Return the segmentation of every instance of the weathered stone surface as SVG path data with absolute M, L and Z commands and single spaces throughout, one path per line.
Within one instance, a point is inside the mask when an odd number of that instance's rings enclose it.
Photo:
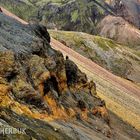
M 2 128 L 7 127 L 11 129 L 25 128 L 26 129 L 24 134 L 6 135 L 0 135 L 0 139 L 13 140 L 27 140 L 31 139 L 44 140 L 48 139 L 49 140 L 89 140 L 116 139 L 129 139 L 132 133 L 133 138 L 139 139 L 139 133 L 133 130 L 131 134 L 130 134 L 126 134 L 131 129 L 128 129 L 126 133 L 117 131 L 119 127 L 111 127 L 110 117 L 103 101 L 96 96 L 96 84 L 92 81 L 88 82 L 86 75 L 80 71 L 78 67 L 69 59 L 65 60 L 61 52 L 56 51 L 52 49 L 49 43 L 50 41 L 50 37 L 45 27 L 41 25 L 23 25 L 1 13 L 0 18 L 1 23 L 0 30 L 0 123 Z
M 78 68 L 70 59 L 64 60 L 62 53 L 52 49 L 49 43 L 50 41 L 50 37 L 45 27 L 41 25 L 23 25 L 11 18 L 6 16 L 2 13 L 0 17 L 1 24 L 0 29 L 0 95 L 0 117 L 7 122 L 10 127 L 22 126 L 27 128 L 26 134 L 21 135 L 19 139 L 28 139 L 32 137 L 35 139 L 43 139 L 48 138 L 49 140 L 56 139 L 66 139 L 71 139 L 75 140 L 74 133 L 78 133 L 77 138 L 82 140 L 83 135 L 85 139 L 92 139 L 87 137 L 84 132 L 80 135 L 83 130 L 78 130 L 79 128 L 74 126 L 70 126 L 66 122 L 67 127 L 72 127 L 68 132 L 73 129 L 77 129 L 70 135 L 64 133 L 68 130 L 67 128 L 65 132 L 55 132 L 56 129 L 52 130 L 52 127 L 48 126 L 47 124 L 43 125 L 41 121 L 34 120 L 34 118 L 39 119 L 46 120 L 46 121 L 55 119 L 68 120 L 73 118 L 73 120 L 78 119 L 77 116 L 86 122 L 89 119 L 96 116 L 92 113 L 94 108 L 100 106 L 102 103 L 101 99 L 96 97 L 93 92 L 96 92 L 95 84 L 93 82 L 89 82 L 85 74 L 81 72 Z M 102 117 L 98 119 L 101 123 L 108 126 L 107 121 Z M 64 127 L 64 123 L 63 125 L 57 122 L 55 123 L 61 127 Z M 17 138 L 18 136 L 14 135 L 11 139 Z M 101 132 L 101 137 L 104 137 L 104 133 Z M 91 120 L 92 123 L 96 123 L 95 120 Z M 23 117 L 20 115 L 26 115 L 27 117 Z M 9 139 L 9 136 L 6 136 L 6 139 Z M 110 130 L 109 126 L 107 131 L 111 131 Z M 44 130 L 40 128 L 45 127 Z M 91 118 L 89 114 L 91 114 Z M 27 118 L 29 117 L 33 119 Z M 100 128 L 102 130 L 101 125 Z M 41 134 L 34 134 L 39 133 Z

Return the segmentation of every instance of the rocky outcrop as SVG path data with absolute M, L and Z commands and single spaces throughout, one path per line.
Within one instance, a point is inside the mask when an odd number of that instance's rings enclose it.
M 6 16 L 2 13 L 0 13 L 0 66 L 0 114 L 1 122 L 5 127 L 9 126 L 11 128 L 22 127 L 26 128 L 26 132 L 21 135 L 19 139 L 44 139 L 48 138 L 49 140 L 56 139 L 58 140 L 69 139 L 85 139 L 89 140 L 93 138 L 81 129 L 80 129 L 72 123 L 61 123 L 64 121 L 74 120 L 81 125 L 87 122 L 87 128 L 96 133 L 98 127 L 100 134 L 99 138 L 113 137 L 113 134 L 109 125 L 109 116 L 104 102 L 100 98 L 96 97 L 96 86 L 93 81 L 89 82 L 85 74 L 81 72 L 75 64 L 68 58 L 65 60 L 61 52 L 53 50 L 50 45 L 50 37 L 45 27 L 41 25 L 34 24 L 30 25 L 23 25 L 14 19 Z M 48 123 L 43 124 L 43 121 L 56 120 L 56 122 L 47 124 Z M 1 138 L 9 139 L 9 136 L 2 135 Z M 63 128 L 58 133 L 56 126 Z M 18 139 L 17 135 L 13 136 Z M 91 128 L 89 124 L 93 124 Z M 71 134 L 68 133 L 73 130 Z M 40 119 L 41 121 L 34 119 Z M 74 135 L 76 132 L 76 138 Z M 12 135 L 11 139 L 14 139 Z

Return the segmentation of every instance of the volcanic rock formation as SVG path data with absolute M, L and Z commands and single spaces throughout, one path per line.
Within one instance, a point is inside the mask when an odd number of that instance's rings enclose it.
M 109 125 L 109 116 L 104 103 L 100 98 L 96 97 L 96 89 L 94 81 L 89 82 L 85 74 L 81 72 L 75 64 L 68 58 L 64 60 L 62 53 L 58 51 L 53 50 L 50 45 L 50 37 L 45 27 L 41 25 L 34 24 L 30 25 L 23 25 L 14 19 L 8 17 L 1 13 L 0 16 L 0 77 L 0 121 L 2 126 L 16 129 L 21 127 L 26 128 L 26 132 L 21 135 L 2 135 L 0 138 L 5 139 L 44 139 L 48 138 L 48 140 L 57 139 L 55 140 L 85 139 L 90 140 L 93 135 L 85 134 L 84 130 L 80 129 L 72 123 L 64 123 L 62 120 L 66 121 L 71 119 L 82 120 L 76 125 L 82 125 L 86 123 L 89 130 L 97 133 L 96 130 L 100 131 L 100 138 L 105 137 L 105 138 L 114 136 Z M 47 123 L 35 119 L 40 119 L 45 121 L 52 120 L 61 119 L 61 121 Z M 63 128 L 58 131 L 57 127 Z

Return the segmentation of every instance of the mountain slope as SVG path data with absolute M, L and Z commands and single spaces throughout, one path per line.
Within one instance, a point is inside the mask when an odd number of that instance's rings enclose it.
M 127 21 L 135 26 L 140 29 L 140 0 L 111 0 L 109 4 L 114 7 L 115 10 L 117 15 L 122 17 Z
M 33 16 L 36 12 L 37 8 L 26 0 L 0 0 L 0 5 L 4 7 L 8 10 L 17 15 L 19 16 L 17 17 L 21 17 L 20 18 L 25 20 L 28 21 L 29 17 Z
M 101 139 L 111 137 L 115 137 L 109 125 L 109 119 L 108 112 L 103 101 L 99 98 L 95 96 L 96 92 L 95 84 L 93 81 L 89 82 L 85 74 L 81 72 L 75 63 L 68 59 L 64 61 L 63 55 L 58 51 L 51 48 L 50 44 L 50 37 L 45 27 L 36 24 L 28 25 L 22 24 L 14 19 L 5 15 L 4 13 L 0 13 L 0 84 L 0 121 L 2 125 L 1 127 L 10 128 L 27 128 L 23 135 L 5 135 L 0 136 L 1 139 L 33 139 L 31 138 L 45 140 L 46 138 L 50 140 L 54 139 L 59 140 L 69 140 L 84 139 L 91 140 L 95 138 L 100 140 Z M 88 130 L 92 132 L 96 136 L 86 133 L 85 124 Z M 96 127 L 100 130 L 100 135 L 96 131 Z
M 139 18 L 140 12 L 140 2 L 136 0 L 132 1 L 133 0 L 112 0 L 108 1 L 104 0 L 64 0 L 66 1 L 58 0 L 0 0 L 0 5 L 1 5 L 9 10 L 21 18 L 32 23 L 37 22 L 44 24 L 47 28 L 63 30 L 76 31 L 80 31 L 92 34 L 97 34 L 113 39 L 118 42 L 135 48 L 139 48 L 140 42 L 139 40 L 140 36 L 140 31 L 138 30 L 140 22 Z M 125 30 L 122 35 L 121 31 L 124 27 Z M 137 33 L 134 33 L 136 29 Z M 135 35 L 132 34 L 137 34 Z
M 129 122 L 130 124 L 139 130 L 140 130 L 140 126 L 138 122 L 139 122 L 140 114 L 139 106 L 140 104 L 140 87 L 139 87 L 132 83 L 118 77 L 110 73 L 93 62 L 77 53 L 71 49 L 66 47 L 66 46 L 56 40 L 52 39 L 52 47 L 56 49 L 56 50 L 60 50 L 64 55 L 68 55 L 80 68 L 81 70 L 87 74 L 90 79 L 92 79 L 97 82 L 97 87 L 98 95 L 102 97 L 106 102 L 109 109 L 115 113 L 125 121 Z
M 97 36 L 90 35 L 88 34 L 75 32 L 57 31 L 50 30 L 49 33 L 50 31 L 51 36 L 64 44 L 70 48 L 71 48 L 77 52 L 90 59 L 94 62 L 105 68 L 111 72 L 121 77 L 128 79 L 137 83 L 140 83 L 140 64 L 139 50 L 136 51 L 124 46 L 118 44 L 112 40 L 104 38 Z
M 25 13 L 22 18 L 26 20 L 27 20 L 27 16 L 30 21 L 35 21 L 33 20 L 40 22 L 50 28 L 56 28 L 66 30 L 71 30 L 82 31 L 90 33 L 95 33 L 95 29 L 96 25 L 100 19 L 104 17 L 107 13 L 113 14 L 113 12 L 111 8 L 104 1 L 104 0 L 101 1 L 97 0 L 94 1 L 90 0 L 79 0 L 57 1 L 47 0 L 49 1 L 30 1 L 30 5 L 25 0 L 21 1 L 11 0 L 6 1 L 0 0 L 0 4 L 17 15 L 21 17 L 20 13 Z M 27 13 L 25 12 L 30 11 L 30 13 L 25 14 Z M 11 6 L 14 4 L 14 7 Z M 22 7 L 19 6 L 23 5 L 22 6 Z
M 36 139 L 45 139 L 46 137 L 51 140 L 54 139 L 75 139 L 91 139 L 109 139 L 106 137 L 111 137 L 111 139 L 122 139 L 127 140 L 132 138 L 137 140 L 139 137 L 139 133 L 130 126 L 126 124 L 116 117 L 111 115 L 110 120 L 117 122 L 113 124 L 109 123 L 114 130 L 113 136 L 107 124 L 103 125 L 107 120 L 108 124 L 108 115 L 103 101 L 102 101 L 94 95 L 95 93 L 95 86 L 92 81 L 90 87 L 93 86 L 91 93 L 93 93 L 93 97 L 87 93 L 84 99 L 86 103 L 90 103 L 90 109 L 94 102 L 95 110 L 93 110 L 94 118 L 86 120 L 87 117 L 84 103 L 79 102 L 80 104 L 75 108 L 80 107 L 81 111 L 81 114 L 77 116 L 80 121 L 76 122 L 70 118 L 72 122 L 61 122 L 66 117 L 68 112 L 68 118 L 74 115 L 71 109 L 65 114 L 65 109 L 62 106 L 68 105 L 76 105 L 72 101 L 70 94 L 72 93 L 62 95 L 63 105 L 56 107 L 55 103 L 53 100 L 56 96 L 59 88 L 58 88 L 52 84 L 51 80 L 56 83 L 53 77 L 46 83 L 44 83 L 45 90 L 42 91 L 42 83 L 40 89 L 40 93 L 49 91 L 53 93 L 53 98 L 50 94 L 45 95 L 45 103 L 49 103 L 48 105 L 53 112 L 53 116 L 48 115 L 43 111 L 42 113 L 42 108 L 44 105 L 38 108 L 40 101 L 38 102 L 34 95 L 26 99 L 27 102 L 30 98 L 34 98 L 27 104 L 24 104 L 24 101 L 20 102 L 18 99 L 20 97 L 26 98 L 25 97 L 32 94 L 24 89 L 19 92 L 13 100 L 13 89 L 11 92 L 11 88 L 14 88 L 14 90 L 18 90 L 23 87 L 23 83 L 29 78 L 33 79 L 25 86 L 29 84 L 38 83 L 41 79 L 46 77 L 48 75 L 38 75 L 40 78 L 36 78 L 37 74 L 39 71 L 44 69 L 46 71 L 43 67 L 40 70 L 40 66 L 45 65 L 40 62 L 38 63 L 37 59 L 47 59 L 47 64 L 45 63 L 47 68 L 51 72 L 53 67 L 55 66 L 56 74 L 55 77 L 61 75 L 57 80 L 61 82 L 56 84 L 60 87 L 68 84 L 65 83 L 65 70 L 63 79 L 61 73 L 63 70 L 64 61 L 60 52 L 55 51 L 51 49 L 49 45 L 50 39 L 47 32 L 45 27 L 37 25 L 33 25 L 29 26 L 22 25 L 18 22 L 10 18 L 6 18 L 4 14 L 2 17 L 0 13 L 1 21 L 1 32 L 5 35 L 6 33 L 5 40 L 8 36 L 13 39 L 5 41 L 4 42 L 2 38 L 1 42 L 3 44 L 10 44 L 8 45 L 2 45 L 1 48 L 2 50 L 6 51 L 8 46 L 15 55 L 13 55 L 7 52 L 1 54 L 2 60 L 1 58 L 2 65 L 8 67 L 1 70 L 2 74 L 1 85 L 0 89 L 2 97 L 0 117 L 2 118 L 1 123 L 7 127 L 7 123 L 14 127 L 20 126 L 28 128 L 26 132 L 27 135 L 24 135 L 24 139 L 31 139 L 30 135 L 31 136 Z M 66 72 L 73 72 L 69 74 L 74 78 L 74 79 L 69 80 L 68 76 L 67 78 L 69 87 L 73 94 L 76 95 L 78 94 L 78 99 L 85 95 L 84 90 L 88 91 L 85 86 L 89 84 L 88 83 L 83 86 L 73 88 L 71 84 L 75 78 L 80 82 L 82 80 L 85 84 L 86 80 L 85 75 L 78 70 L 78 73 L 74 76 L 72 76 L 76 66 L 72 61 L 66 59 Z M 75 54 L 72 50 L 69 51 L 67 47 L 60 43 L 55 40 L 52 40 L 52 44 L 54 48 L 59 49 L 59 47 L 62 52 L 65 47 L 67 53 L 72 55 L 70 57 Z M 26 79 L 20 79 L 24 81 L 21 85 L 18 83 L 20 86 L 15 87 L 14 82 L 17 78 L 22 78 L 22 69 L 25 77 L 27 72 L 28 75 L 33 68 L 33 71 L 30 76 Z M 19 64 L 16 70 L 19 70 L 17 75 L 21 74 L 21 77 L 9 76 L 14 69 L 16 68 L 13 64 L 14 57 L 18 57 L 15 63 L 19 63 Z M 5 135 L 6 139 L 16 139 L 23 139 L 22 134 L 20 138 L 14 135 Z M 45 123 L 45 126 L 42 121 L 32 119 L 35 118 L 47 121 L 49 125 Z M 28 67 L 28 66 L 30 65 L 29 71 L 23 71 Z M 22 94 L 18 98 L 18 94 L 26 92 L 26 94 Z M 133 84 L 130 88 L 131 88 L 136 92 L 137 90 L 133 88 Z M 132 125 L 136 125 L 135 127 L 138 129 L 138 127 L 133 121 Z M 82 92 L 82 94 L 76 93 L 75 94 L 75 90 L 79 92 Z M 30 102 L 36 106 L 30 106 L 29 104 Z M 24 116 L 25 114 L 32 118 L 28 118 Z M 11 82 L 11 87 L 9 88 L 9 83 L 6 82 Z M 22 63 L 22 67 L 19 67 L 20 63 Z M 48 90 L 49 81 L 51 82 Z M 132 112 L 128 112 L 133 116 L 134 117 Z M 20 43 L 22 47 L 18 48 Z M 57 118 L 57 120 L 53 121 L 51 120 Z M 30 41 L 34 41 L 32 45 Z M 24 67 L 23 63 L 26 63 L 25 67 Z M 11 109 L 7 111 L 7 107 Z M 58 123 L 58 118 L 61 119 Z M 18 33 L 22 35 L 23 36 L 19 36 Z M 137 119 L 135 115 L 135 122 Z M 9 42 L 13 40 L 15 42 Z M 59 65 L 60 62 L 63 65 Z M 4 76 L 7 79 L 3 79 Z M 122 105 L 119 110 L 122 109 Z M 6 109 L 2 108 L 6 106 Z M 127 121 L 130 121 L 127 117 Z M 5 36 L 0 36 L 3 38 Z M 84 63 L 85 67 L 87 65 Z M 128 96 L 129 100 L 131 98 Z M 127 103 L 129 104 L 131 108 L 131 104 Z M 96 118 L 96 113 L 98 114 Z M 45 47 L 45 50 L 42 48 Z M 125 102 L 122 104 L 125 105 Z M 56 112 L 59 110 L 59 113 Z M 15 17 L 15 15 L 14 18 L 19 19 Z M 23 41 L 27 41 L 26 43 Z M 51 58 L 49 57 L 51 54 Z M 29 61 L 31 57 L 31 61 Z M 56 63 L 57 65 L 53 65 Z M 59 73 L 57 73 L 58 69 Z M 34 75 L 32 78 L 32 74 Z M 92 99 L 96 99 L 93 101 Z M 62 102 L 58 102 L 61 104 Z M 132 104 L 132 108 L 134 107 Z M 18 21 L 22 22 L 21 20 Z M 17 112 L 18 114 L 14 113 Z
M 101 36 L 112 39 L 118 42 L 119 43 L 124 44 L 133 49 L 135 49 L 139 51 L 140 49 L 140 30 L 139 30 L 133 26 L 131 25 L 122 18 L 121 17 L 107 16 L 98 24 L 98 34 Z

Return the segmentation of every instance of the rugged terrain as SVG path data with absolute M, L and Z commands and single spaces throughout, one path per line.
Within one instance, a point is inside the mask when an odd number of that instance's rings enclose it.
M 95 62 L 99 65 L 103 67 L 116 75 L 130 80 L 134 82 L 139 84 L 140 82 L 140 63 L 139 50 L 133 50 L 126 46 L 118 44 L 112 40 L 104 38 L 99 36 L 95 36 L 84 33 L 78 32 L 58 31 L 53 30 L 49 30 L 50 33 L 52 37 L 59 41 L 68 47 L 72 49 Z
M 0 15 L 0 106 L 0 125 L 1 129 L 9 127 L 11 129 L 25 128 L 25 132 L 19 135 L 16 131 L 14 135 L 0 135 L 0 139 L 36 139 L 63 140 L 70 139 L 74 140 L 78 139 L 83 140 L 113 139 L 128 140 L 134 139 L 139 140 L 140 136 L 140 109 L 140 88 L 135 84 L 130 81 L 132 81 L 138 84 L 140 79 L 139 73 L 140 69 L 139 59 L 139 40 L 140 36 L 139 27 L 139 0 L 132 1 L 98 0 L 93 1 L 89 0 L 66 0 L 68 1 L 57 0 L 0 0 L 0 4 L 20 17 L 19 18 L 2 8 Z M 98 34 L 104 37 L 90 35 L 83 33 L 56 31 L 58 29 L 82 31 L 94 34 Z M 49 31 L 54 38 L 50 38 L 45 26 L 55 29 Z M 110 73 L 111 72 L 122 77 L 121 78 Z M 38 23 L 44 24 L 46 26 L 39 25 Z M 114 40 L 102 38 L 107 37 Z M 31 24 L 26 23 L 28 20 Z M 129 82 L 123 78 L 130 80 Z
M 68 55 L 79 67 L 82 71 L 86 73 L 89 79 L 96 81 L 97 96 L 98 95 L 99 96 L 106 101 L 107 108 L 116 114 L 122 119 L 130 124 L 138 130 L 140 130 L 140 109 L 139 111 L 140 105 L 140 87 L 139 87 L 135 84 L 124 79 L 114 75 L 98 65 L 92 61 L 84 57 L 78 53 L 74 51 L 58 41 L 52 38 L 51 44 L 54 49 L 59 50 L 65 55 Z
M 71 36 L 71 43 L 65 40 L 66 37 L 62 35 L 57 37 L 54 35 L 59 41 L 64 41 L 67 45 L 83 55 L 89 58 L 101 66 L 102 66 L 113 73 L 122 77 L 133 81 L 139 84 L 139 63 L 138 65 L 140 50 L 140 32 L 139 28 L 140 2 L 137 0 L 132 1 L 132 0 L 79 0 L 29 0 L 0 0 L 0 5 L 1 5 L 21 18 L 32 23 L 40 23 L 44 25 L 48 28 L 59 30 L 64 30 L 86 32 L 92 34 L 94 34 L 114 40 L 115 42 L 106 39 L 106 41 L 100 37 L 96 37 L 96 41 L 93 42 L 84 41 L 81 39 L 79 39 L 83 41 L 76 43 Z M 94 47 L 97 41 L 98 47 L 105 47 L 102 50 Z M 127 49 L 125 46 L 126 46 L 132 49 Z M 106 46 L 105 42 L 109 42 Z M 120 46 L 119 51 L 117 46 Z M 115 53 L 117 47 L 117 54 Z M 73 41 L 75 42 L 73 45 Z
M 26 127 L 27 133 L 20 138 L 29 139 L 32 137 L 38 139 L 43 139 L 47 138 L 51 140 L 54 139 L 73 139 L 85 137 L 85 139 L 92 139 L 82 133 L 77 130 L 72 132 L 70 135 L 69 132 L 76 128 L 70 123 L 65 123 L 62 121 L 67 121 L 73 118 L 73 121 L 77 119 L 83 121 L 88 125 L 93 122 L 95 129 L 97 128 L 102 131 L 102 138 L 105 133 L 106 137 L 110 137 L 111 133 L 111 130 L 109 126 L 109 120 L 107 111 L 104 102 L 100 99 L 96 97 L 96 90 L 94 82 L 88 82 L 86 75 L 80 71 L 76 65 L 72 61 L 68 59 L 64 61 L 63 55 L 58 51 L 53 50 L 49 44 L 50 40 L 49 34 L 44 26 L 34 25 L 24 25 L 13 19 L 4 15 L 2 12 L 0 15 L 1 26 L 0 35 L 0 66 L 0 101 L 1 112 L 0 110 L 1 123 L 6 127 L 8 127 L 6 123 L 1 120 L 5 120 L 11 127 Z M 43 122 L 35 120 L 33 119 L 40 119 L 52 122 L 52 126 L 45 124 L 42 126 Z M 102 124 L 100 125 L 95 127 L 95 122 L 98 125 L 94 118 L 98 114 L 97 120 Z M 59 126 L 62 126 L 60 132 L 55 132 Z M 7 135 L 3 135 L 2 138 L 6 137 L 8 139 L 12 136 Z M 104 131 L 101 130 L 103 128 L 102 125 L 106 126 Z M 63 131 L 63 127 L 69 128 L 64 130 Z M 19 136 L 14 136 L 12 138 L 16 137 L 17 140 Z M 60 118 L 60 122 L 58 121 L 54 121 Z M 78 133 L 75 138 L 74 133 Z M 85 121 L 89 118 L 89 122 Z
M 139 139 L 139 133 L 130 126 L 120 121 L 120 119 L 113 115 L 110 117 L 103 101 L 96 96 L 96 84 L 92 81 L 88 82 L 86 75 L 80 71 L 76 65 L 68 58 L 64 61 L 63 55 L 58 51 L 53 50 L 49 44 L 50 40 L 49 34 L 44 26 L 34 24 L 30 25 L 24 25 L 0 12 L 0 45 L 0 65 L 1 63 L 0 72 L 0 94 L 1 100 L 0 104 L 1 108 L 0 115 L 2 127 L 26 128 L 26 133 L 19 135 L 1 135 L 1 139 L 47 139 L 72 139 L 109 139 L 107 138 L 116 139 Z M 111 123 L 113 119 L 118 124 Z M 122 123 L 122 126 L 118 125 Z
M 115 12 L 115 16 L 108 15 L 99 22 L 97 32 L 98 30 L 98 34 L 105 37 L 110 38 L 122 44 L 128 45 L 129 47 L 137 49 L 140 49 L 140 11 L 140 1 L 138 0 L 111 0 L 107 3 L 113 8 Z
M 96 32 L 96 26 L 99 21 L 107 14 L 113 14 L 113 12 L 110 6 L 103 1 L 105 0 L 94 0 L 96 1 L 88 0 L 69 0 L 65 1 L 57 0 L 43 0 L 35 1 L 31 0 L 31 1 L 26 0 L 22 1 L 12 0 L 0 0 L 0 4 L 5 7 L 9 10 L 16 14 L 20 17 L 26 20 L 28 19 L 30 21 L 35 22 L 33 21 L 39 22 L 43 24 L 49 28 L 55 28 L 65 30 L 81 31 L 85 32 L 92 33 L 92 34 Z M 26 12 L 30 9 L 30 15 Z M 21 16 L 21 13 L 25 13 L 23 14 Z M 14 5 L 14 7 L 11 6 Z
M 115 11 L 117 16 L 121 16 L 122 17 L 127 21 L 135 26 L 140 29 L 140 0 L 111 0 L 109 1 L 111 2 L 107 3 L 113 7 Z
M 108 15 L 111 15 L 117 17 L 117 16 L 121 17 L 128 22 L 138 28 L 140 27 L 140 16 L 139 18 L 140 12 L 140 1 L 138 0 L 85 0 L 0 0 L 0 4 L 17 15 L 21 18 L 27 21 L 36 21 L 40 22 L 46 26 L 50 28 L 55 28 L 63 30 L 81 31 L 89 33 L 94 34 L 98 33 L 98 29 L 96 27 L 101 20 Z

